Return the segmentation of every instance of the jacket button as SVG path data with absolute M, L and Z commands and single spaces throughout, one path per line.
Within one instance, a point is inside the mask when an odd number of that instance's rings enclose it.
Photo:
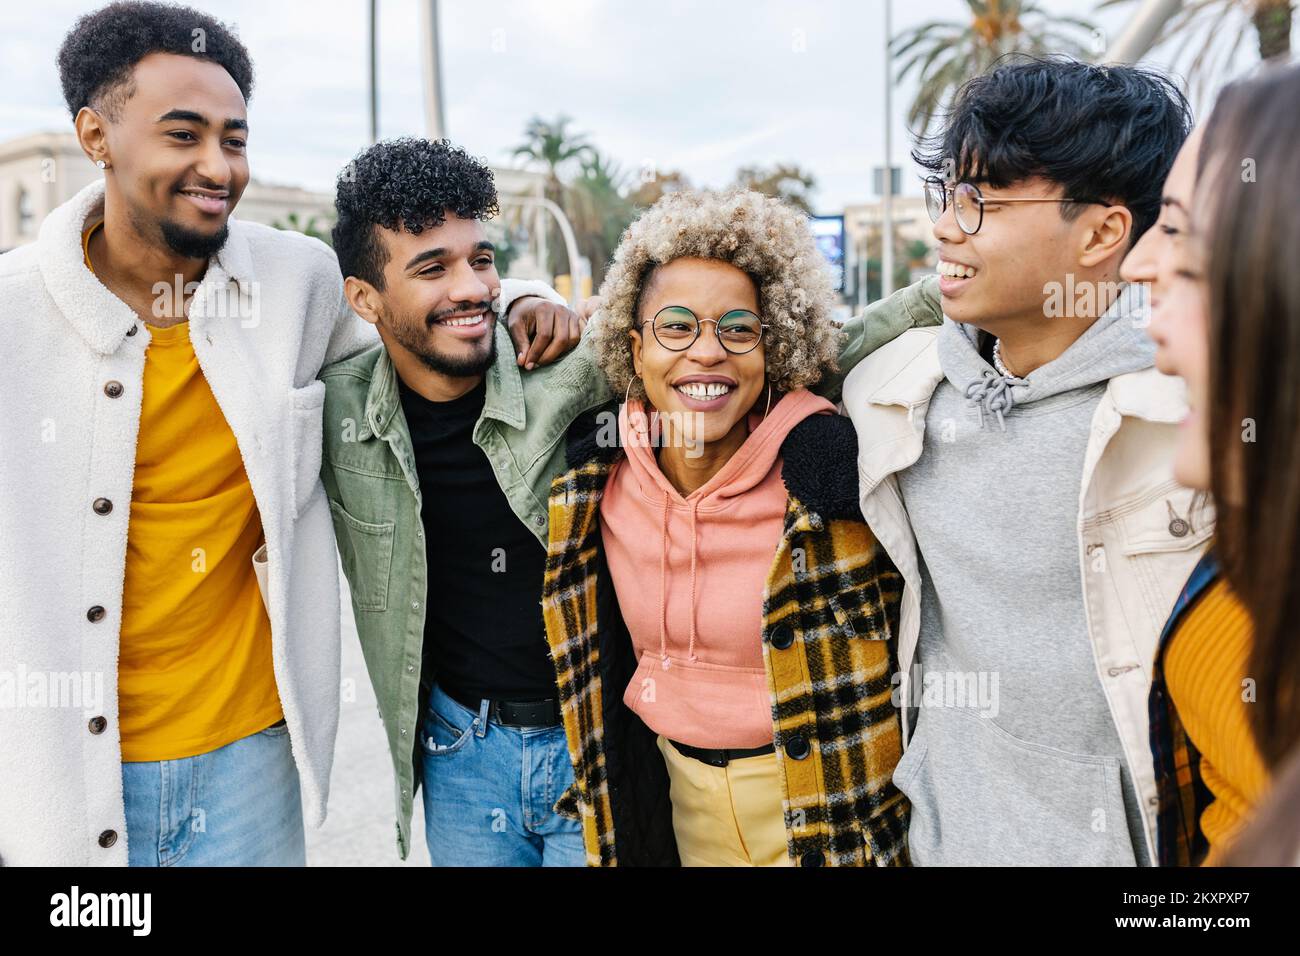
M 810 753 L 811 750 L 808 739 L 800 733 L 789 740 L 784 747 L 787 756 L 795 760 L 804 760 Z
M 103 619 L 106 613 L 105 607 L 96 605 L 89 608 L 86 614 L 87 618 L 90 622 L 97 622 Z
M 88 721 L 88 726 L 91 733 L 97 735 L 102 734 L 106 728 L 107 722 L 105 718 L 101 716 L 96 716 Z
M 806 867 L 821 867 L 824 863 L 823 854 L 819 851 L 808 851 L 801 856 L 801 866 Z
M 121 383 L 117 381 L 108 381 L 104 387 L 104 393 L 110 398 L 118 398 L 123 394 L 124 389 Z
M 1169 524 L 1168 529 L 1172 536 L 1181 538 L 1187 535 L 1191 529 L 1189 524 L 1184 519 L 1175 517 Z
M 99 845 L 103 848 L 110 848 L 115 845 L 117 838 L 117 833 L 113 830 L 105 830 L 99 835 L 98 840 Z
M 107 515 L 113 510 L 113 504 L 109 499 L 103 498 L 96 498 L 92 505 L 94 512 L 100 515 Z
M 771 646 L 779 650 L 784 650 L 788 649 L 793 645 L 794 641 L 793 633 L 790 627 L 783 623 L 775 626 L 770 635 L 770 642 Z

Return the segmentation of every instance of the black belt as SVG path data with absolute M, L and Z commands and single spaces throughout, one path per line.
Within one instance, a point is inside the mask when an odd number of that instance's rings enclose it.
M 490 700 L 488 715 L 489 722 L 508 727 L 522 728 L 558 726 L 563 722 L 558 698 L 547 699 L 527 701 Z M 447 687 L 440 685 L 444 692 L 467 709 L 478 714 L 483 698 L 474 698 Z
M 725 767 L 732 760 L 775 753 L 774 743 L 770 743 L 760 747 L 752 748 L 711 749 L 694 747 L 669 739 L 669 743 L 683 755 L 700 761 L 708 765 L 716 767 Z

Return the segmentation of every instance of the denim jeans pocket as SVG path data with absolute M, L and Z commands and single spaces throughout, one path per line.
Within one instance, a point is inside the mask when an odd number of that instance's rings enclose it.
M 282 718 L 279 722 L 263 729 L 259 734 L 271 737 L 278 737 L 288 734 L 287 722 Z
M 427 709 L 421 735 L 423 751 L 426 756 L 444 756 L 458 751 L 464 747 L 477 729 L 479 722 L 477 716 L 470 718 L 463 730 L 431 705 Z

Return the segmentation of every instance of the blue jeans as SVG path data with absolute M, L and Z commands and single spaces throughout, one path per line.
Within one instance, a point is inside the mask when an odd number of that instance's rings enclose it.
M 421 727 L 422 777 L 426 838 L 433 866 L 584 866 L 586 857 L 581 822 L 555 814 L 551 807 L 574 780 L 563 727 L 529 728 L 506 727 L 487 721 L 487 700 L 476 714 L 434 686 Z
M 122 764 L 129 865 L 135 866 L 305 866 L 305 840 L 298 775 L 291 752 L 288 728 L 281 723 L 213 751 L 192 757 L 154 762 L 126 762 Z

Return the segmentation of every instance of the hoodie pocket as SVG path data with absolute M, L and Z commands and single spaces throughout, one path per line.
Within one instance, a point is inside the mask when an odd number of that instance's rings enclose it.
M 894 783 L 910 800 L 912 809 L 908 839 L 912 862 L 917 865 L 1136 866 L 1121 789 L 1121 765 L 1118 758 L 1079 755 L 1018 739 L 987 718 L 956 709 L 930 708 L 922 710 L 915 739 L 896 768 Z

